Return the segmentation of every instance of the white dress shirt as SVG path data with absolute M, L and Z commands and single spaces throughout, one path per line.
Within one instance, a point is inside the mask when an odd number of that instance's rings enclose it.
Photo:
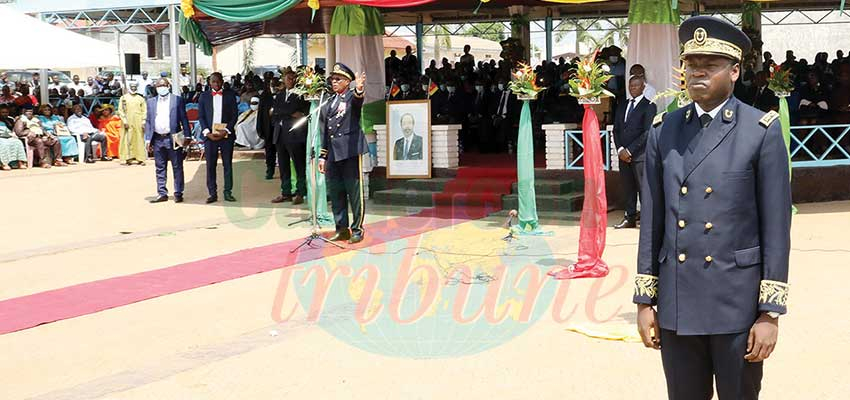
M 409 153 L 410 146 L 412 142 L 412 136 L 413 138 L 412 134 L 410 137 L 404 137 L 404 147 L 403 157 L 406 159 Z
M 93 134 L 99 132 L 99 130 L 93 127 L 89 118 L 85 116 L 78 117 L 75 113 L 68 118 L 67 122 L 67 126 L 69 130 L 72 134 Z
M 713 120 L 722 108 L 728 101 L 730 99 L 728 99 L 713 109 L 709 111 L 707 111 L 703 110 L 695 101 L 694 103 L 697 114 L 697 117 L 701 117 L 702 115 L 707 113 L 712 119 Z
M 210 124 L 222 123 L 223 102 L 223 98 L 224 94 L 222 89 L 220 95 L 213 95 L 214 91 L 211 92 L 213 103 L 213 118 Z M 203 130 L 203 135 L 206 136 L 210 131 L 211 127 Z
M 155 133 L 160 134 L 169 134 L 171 129 L 170 124 L 170 111 L 171 95 L 167 95 L 165 96 L 157 96 L 157 104 L 155 120 Z

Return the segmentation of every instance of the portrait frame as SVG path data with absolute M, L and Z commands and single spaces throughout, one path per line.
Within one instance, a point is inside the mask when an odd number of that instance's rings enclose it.
M 387 163 L 386 172 L 387 179 L 431 178 L 432 174 L 431 112 L 430 107 L 430 100 L 414 100 L 390 101 L 386 103 L 386 127 L 387 131 L 386 156 Z M 414 128 L 409 142 L 405 147 L 404 134 L 402 127 L 403 118 L 406 125 L 410 121 L 411 116 Z M 414 157 L 409 160 L 405 157 Z

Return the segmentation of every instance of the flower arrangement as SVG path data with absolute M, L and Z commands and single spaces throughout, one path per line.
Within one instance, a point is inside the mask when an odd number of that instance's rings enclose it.
M 312 67 L 306 66 L 308 67 L 299 68 L 296 72 L 297 77 L 295 85 L 291 92 L 304 96 L 307 99 L 317 99 L 324 93 L 328 92 L 329 88 L 326 80 L 324 76 L 315 72 Z
M 512 74 L 512 79 L 508 86 L 511 91 L 521 99 L 535 99 L 538 93 L 546 89 L 537 85 L 536 80 L 536 74 L 531 66 L 520 62 L 518 67 Z
M 616 96 L 605 88 L 606 83 L 613 77 L 610 73 L 610 69 L 606 63 L 596 61 L 597 50 L 594 54 L 580 59 L 569 82 L 570 90 L 571 95 L 585 101 L 596 102 L 602 97 L 614 97 Z
M 791 78 L 791 74 L 790 69 L 784 67 L 784 65 L 770 66 L 770 75 L 768 79 L 768 88 L 776 93 L 776 95 L 780 97 L 787 97 L 794 88 Z
M 685 79 L 685 70 L 683 65 L 681 68 L 672 67 L 675 73 L 673 81 L 675 88 L 670 88 L 664 91 L 660 92 L 653 98 L 653 102 L 661 98 L 674 97 L 676 100 L 679 108 L 683 107 L 691 103 L 692 101 L 687 90 Z

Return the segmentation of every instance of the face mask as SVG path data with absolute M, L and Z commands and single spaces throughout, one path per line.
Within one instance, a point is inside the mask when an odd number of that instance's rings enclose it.
M 423 91 L 427 91 L 428 89 L 428 85 L 423 84 L 422 86 L 421 84 L 421 87 Z
M 406 84 L 402 84 L 401 86 L 401 90 L 404 92 L 408 92 L 410 89 L 410 85 Z
M 439 85 L 439 89 L 443 91 L 446 91 L 447 89 L 446 85 Z
M 250 106 L 251 110 L 256 111 L 258 110 L 259 106 L 258 104 L 251 104 Z
M 743 81 L 742 80 L 742 85 L 746 87 L 747 87 L 751 86 L 752 82 L 747 80 Z
M 480 92 L 483 91 L 484 87 L 481 85 L 476 85 L 475 87 L 476 91 Z
M 448 92 L 450 93 L 454 93 L 456 89 L 456 88 L 452 86 L 448 86 L 450 87 L 447 87 Z
M 612 63 L 617 63 L 619 59 L 619 57 L 617 56 L 609 56 L 609 61 Z
M 170 92 L 170 91 L 168 87 L 160 86 L 161 87 L 157 87 L 157 92 L 159 96 L 165 96 L 169 94 Z
M 498 84 L 498 89 L 500 90 L 504 90 L 504 84 L 500 84 L 502 83 Z
M 569 90 L 570 87 L 568 83 L 566 83 L 562 85 L 562 88 L 565 90 Z

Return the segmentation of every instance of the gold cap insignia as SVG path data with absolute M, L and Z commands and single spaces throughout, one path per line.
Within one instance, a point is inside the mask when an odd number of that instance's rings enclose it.
M 695 42 L 699 45 L 703 45 L 705 42 L 708 36 L 706 30 L 703 28 L 699 28 L 694 31 L 694 35 L 693 37 Z

